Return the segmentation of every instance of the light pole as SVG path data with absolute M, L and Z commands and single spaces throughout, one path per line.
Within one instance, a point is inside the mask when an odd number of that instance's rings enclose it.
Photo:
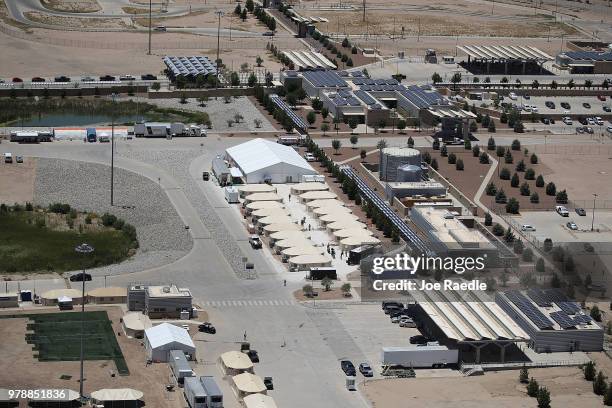
M 84 324 L 85 318 L 84 314 L 85 310 L 84 303 L 85 305 L 85 269 L 84 267 L 81 275 L 82 281 L 81 314 L 81 322 L 80 345 L 80 385 L 79 390 L 80 400 L 83 401 L 84 365 Z M 86 255 L 90 254 L 94 252 L 94 248 L 86 243 L 82 243 L 75 248 L 75 252 L 81 254 Z
M 595 212 L 596 198 L 599 196 L 595 193 L 593 193 L 593 203 L 592 216 L 592 220 L 591 233 L 594 229 L 594 220 Z
M 148 37 L 148 55 L 151 55 L 151 46 L 152 26 L 152 0 L 149 0 L 149 18 Z
M 114 122 L 116 109 L 115 102 L 116 94 L 114 93 L 111 95 L 112 99 L 111 120 L 112 118 L 111 127 L 111 182 L 110 201 L 110 205 L 113 206 L 114 204 L 114 146 Z
M 217 13 L 218 19 L 218 23 L 217 42 L 217 46 L 216 67 L 216 80 L 215 82 L 216 90 L 218 90 L 219 78 L 219 68 L 220 60 L 219 62 L 220 54 L 220 26 L 221 18 L 224 14 L 224 12 L 220 10 L 215 12 L 216 15 Z

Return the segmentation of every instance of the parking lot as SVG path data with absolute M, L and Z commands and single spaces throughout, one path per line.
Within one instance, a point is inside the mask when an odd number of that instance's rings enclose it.
M 510 101 L 521 106 L 528 105 L 537 107 L 538 113 L 542 115 L 553 114 L 558 114 L 592 116 L 602 116 L 611 113 L 604 111 L 603 107 L 611 104 L 609 96 L 603 102 L 595 96 L 535 96 L 527 97 L 517 94 L 517 99 L 513 100 L 507 97 L 503 99 L 505 103 Z M 546 106 L 546 102 L 551 102 L 555 105 L 553 108 Z M 568 103 L 570 108 L 565 108 L 560 105 L 563 103 Z M 529 114 L 528 111 L 523 113 Z

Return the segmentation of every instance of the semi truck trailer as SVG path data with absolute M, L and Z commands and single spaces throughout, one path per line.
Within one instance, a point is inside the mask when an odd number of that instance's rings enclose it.
M 382 347 L 381 360 L 383 366 L 397 366 L 415 368 L 441 368 L 450 365 L 458 364 L 458 350 L 449 348 L 445 346 L 439 345 L 426 344 L 424 345 L 413 345 L 401 347 Z

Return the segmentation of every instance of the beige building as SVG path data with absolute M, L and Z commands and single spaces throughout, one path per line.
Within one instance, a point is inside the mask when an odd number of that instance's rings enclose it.
M 145 313 L 151 318 L 180 318 L 183 311 L 187 311 L 191 317 L 192 305 L 192 296 L 189 289 L 185 288 L 179 288 L 175 285 L 170 285 L 166 286 L 150 286 L 146 288 L 145 295 Z
M 87 292 L 87 302 L 95 304 L 121 304 L 127 302 L 127 289 L 122 287 L 107 287 L 103 288 L 98 288 L 91 290 Z
M 0 308 L 7 308 L 18 307 L 19 303 L 18 304 L 19 295 L 16 293 L 0 293 Z
M 41 296 L 41 301 L 42 305 L 47 306 L 54 306 L 58 304 L 58 298 L 70 298 L 72 305 L 81 304 L 83 300 L 81 291 L 74 289 L 54 289 L 43 293 Z

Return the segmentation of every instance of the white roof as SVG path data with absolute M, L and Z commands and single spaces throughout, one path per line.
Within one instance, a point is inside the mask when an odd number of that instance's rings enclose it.
M 267 395 L 256 393 L 247 396 L 242 399 L 244 403 L 246 408 L 278 408 L 273 398 Z
M 334 198 L 332 199 L 319 199 L 311 201 L 307 203 L 306 202 L 306 207 L 311 208 L 316 208 L 328 206 L 344 205 L 342 202 Z
M 263 229 L 268 232 L 289 231 L 300 231 L 303 229 L 298 224 L 292 223 L 282 223 L 278 224 L 272 224 L 266 225 Z
M 280 240 L 275 242 L 274 246 L 281 248 L 287 248 L 304 245 L 312 246 L 313 244 L 312 242 L 305 237 L 303 238 L 291 238 Z
M 329 190 L 329 186 L 327 184 L 320 182 L 306 182 L 302 183 L 299 183 L 295 185 L 291 186 L 291 191 L 294 192 L 321 191 Z
M 361 228 L 346 228 L 348 229 L 343 229 L 332 232 L 334 236 L 341 239 L 350 237 L 359 236 L 359 237 L 364 236 L 372 236 L 373 234 L 369 230 Z
M 283 215 L 287 216 L 288 214 L 286 210 L 278 208 L 261 208 L 263 209 L 258 209 L 252 212 L 252 215 L 257 218 L 267 217 L 273 215 Z
M 325 223 L 329 223 L 347 221 L 358 221 L 359 217 L 353 214 L 349 213 L 340 213 L 336 212 L 334 213 L 329 213 L 320 217 L 319 219 L 323 222 Z
M 129 312 L 122 317 L 125 327 L 132 330 L 144 330 L 149 327 L 151 327 L 151 323 L 147 316 L 140 312 Z
M 352 237 L 345 238 L 340 241 L 341 244 L 347 246 L 359 246 L 367 244 L 375 244 L 380 243 L 380 240 L 374 237 L 370 236 L 350 236 Z
M 252 368 L 253 364 L 249 357 L 245 354 L 241 352 L 237 351 L 229 351 L 229 352 L 222 353 L 220 357 L 224 365 L 228 368 L 238 370 L 247 370 Z
M 279 202 L 275 201 L 256 201 L 250 203 L 246 205 L 246 209 L 247 208 L 251 210 L 255 210 L 267 208 L 284 208 L 283 204 Z
M 300 156 L 292 147 L 259 138 L 228 148 L 225 152 L 232 158 L 245 174 L 251 173 L 280 163 L 285 163 L 311 171 L 314 175 L 316 172 L 305 159 Z
M 326 264 L 331 265 L 331 259 L 328 255 L 314 254 L 312 255 L 301 255 L 290 258 L 289 262 L 293 264 L 305 265 L 314 264 Z
M 264 217 L 258 220 L 258 223 L 264 225 L 273 224 L 288 223 L 292 223 L 293 219 L 287 215 L 284 215 L 281 214 L 277 215 L 273 215 Z
M 145 330 L 145 335 L 153 349 L 170 343 L 177 342 L 193 348 L 195 349 L 195 346 L 191 338 L 186 330 L 172 324 L 166 323 L 161 324 Z
M 270 234 L 270 237 L 275 240 L 280 240 L 296 238 L 307 238 L 306 234 L 304 232 L 300 231 L 281 231 Z
M 313 210 L 313 214 L 320 216 L 330 214 L 350 213 L 353 211 L 349 208 L 341 205 L 329 205 L 322 207 L 316 208 Z
M 74 289 L 70 289 L 65 288 L 61 289 L 53 289 L 43 293 L 41 297 L 45 299 L 58 299 L 62 297 L 68 297 L 74 299 L 81 299 L 82 295 L 81 291 Z
M 353 228 L 366 228 L 366 225 L 362 223 L 355 220 L 343 220 L 334 222 L 331 223 L 326 225 L 327 228 L 333 231 L 337 230 Z
M 321 248 L 318 248 L 311 245 L 300 245 L 284 249 L 280 252 L 284 255 L 291 257 L 302 255 L 313 255 L 320 254 L 323 252 Z
M 282 199 L 278 194 L 271 192 L 259 192 L 261 193 L 256 193 L 250 194 L 245 197 L 245 200 L 249 202 L 262 201 L 281 201 Z
M 329 191 L 310 191 L 300 195 L 299 197 L 304 200 L 315 200 L 334 199 L 338 196 L 334 193 Z
M 141 399 L 143 396 L 143 392 L 134 389 L 128 388 L 121 388 L 117 389 L 102 389 L 95 391 L 91 393 L 91 398 L 98 401 L 132 401 Z
M 233 381 L 239 391 L 247 393 L 258 393 L 265 392 L 266 388 L 262 380 L 259 376 L 246 372 L 232 377 Z
M 276 187 L 273 186 L 268 184 L 247 184 L 249 185 L 245 185 L 239 186 L 237 187 L 240 192 L 248 193 L 263 192 L 276 192 Z

